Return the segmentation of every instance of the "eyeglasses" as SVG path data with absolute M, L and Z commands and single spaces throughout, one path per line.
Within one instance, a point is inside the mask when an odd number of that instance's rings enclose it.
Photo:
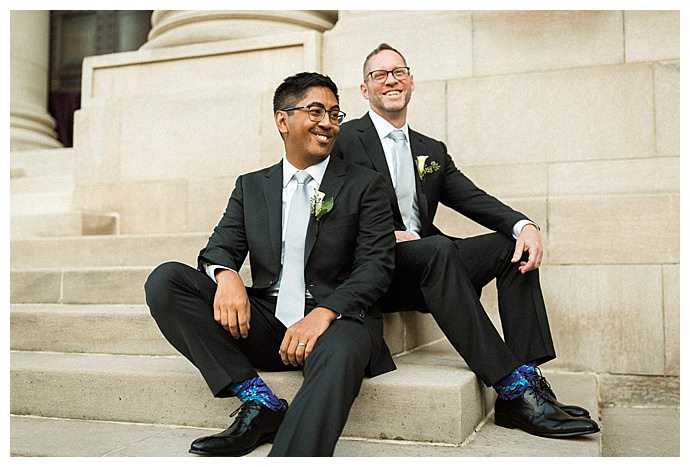
M 392 74 L 395 79 L 399 81 L 405 80 L 410 74 L 410 67 L 397 67 L 392 70 L 388 71 L 384 70 L 375 70 L 368 73 L 367 77 L 371 76 L 371 77 L 375 82 L 382 83 L 387 80 L 388 74 Z
M 282 111 L 289 111 L 306 109 L 308 112 L 309 119 L 314 122 L 321 122 L 326 114 L 328 114 L 330 123 L 336 125 L 340 125 L 344 119 L 346 115 L 345 113 L 339 110 L 327 110 L 320 106 L 312 105 L 310 106 L 303 106 L 280 109 Z

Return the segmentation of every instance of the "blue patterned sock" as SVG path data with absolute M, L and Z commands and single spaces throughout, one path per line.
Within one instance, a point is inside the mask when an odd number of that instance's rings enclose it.
M 522 365 L 517 368 L 517 370 L 523 377 L 529 381 L 535 377 L 539 375 L 535 360 Z
M 249 379 L 230 387 L 232 392 L 243 404 L 250 400 L 256 400 L 272 410 L 277 411 L 284 409 L 286 404 L 275 396 L 275 395 L 261 378 L 259 376 Z
M 525 391 L 529 385 L 529 381 L 523 377 L 517 369 L 512 371 L 509 375 L 503 378 L 493 386 L 497 393 L 499 398 L 505 400 L 512 400 L 521 396 Z

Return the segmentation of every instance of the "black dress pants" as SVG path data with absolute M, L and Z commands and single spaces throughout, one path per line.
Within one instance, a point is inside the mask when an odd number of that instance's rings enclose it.
M 182 263 L 170 262 L 158 266 L 150 275 L 145 285 L 146 299 L 152 315 L 166 339 L 199 370 L 215 397 L 230 397 L 229 387 L 257 375 L 256 369 L 268 371 L 290 371 L 298 368 L 284 365 L 278 353 L 286 328 L 275 316 L 275 297 L 249 296 L 251 307 L 250 331 L 247 339 L 236 339 L 213 319 L 213 301 L 217 285 L 205 274 Z M 353 320 L 342 319 L 334 321 L 318 341 L 303 367 L 304 382 L 291 404 L 275 439 L 270 456 L 331 456 L 348 417 L 351 406 L 358 394 L 371 353 L 371 340 L 363 324 Z
M 514 251 L 515 241 L 499 232 L 476 237 L 452 240 L 442 236 L 434 236 L 396 244 L 396 267 L 391 287 L 381 301 L 383 313 L 407 310 L 430 312 L 452 345 L 487 386 L 493 385 L 521 364 L 533 361 L 540 363 L 556 358 L 539 282 L 538 269 L 522 275 L 510 260 Z M 504 338 L 496 330 L 479 300 L 482 288 L 496 277 L 497 281 L 499 312 Z

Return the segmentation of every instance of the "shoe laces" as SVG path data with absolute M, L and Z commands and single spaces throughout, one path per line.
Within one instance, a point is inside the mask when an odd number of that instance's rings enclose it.
M 237 415 L 235 420 L 239 423 L 246 425 L 244 418 L 249 410 L 255 410 L 261 406 L 257 407 L 258 404 L 251 402 L 241 405 L 232 412 L 229 416 L 231 418 Z
M 551 397 L 555 398 L 555 394 L 550 384 L 541 374 L 539 371 L 539 376 L 533 378 L 532 382 L 533 386 L 534 386 L 544 393 Z
M 531 386 L 536 396 L 537 405 L 540 406 L 550 401 L 550 399 L 545 387 L 539 383 L 535 383 L 534 379 L 531 383 Z M 548 385 L 548 382 L 545 383 Z

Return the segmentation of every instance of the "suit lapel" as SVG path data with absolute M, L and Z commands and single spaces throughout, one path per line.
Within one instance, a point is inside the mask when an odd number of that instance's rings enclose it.
M 428 205 L 423 183 L 418 174 L 416 166 L 416 160 L 419 155 L 429 155 L 426 149 L 426 146 L 419 134 L 408 128 L 412 156 L 414 164 L 415 182 L 421 226 L 423 230 L 428 223 Z
M 389 191 L 389 195 L 395 218 L 401 220 L 402 216 L 400 212 L 397 200 L 385 154 L 378 134 L 367 112 L 358 122 L 358 129 L 360 133 L 360 139 L 366 152 L 377 172 L 381 174 Z
M 360 128 L 360 139 L 372 163 L 376 169 L 384 178 L 388 187 L 393 191 L 393 185 L 390 172 L 379 136 L 368 115 L 362 118 L 363 125 Z
M 275 264 L 280 265 L 282 234 L 282 186 L 283 180 L 282 173 L 282 161 L 269 169 L 266 174 L 266 180 L 263 186 L 263 193 L 265 202 L 270 243 L 274 256 Z
M 339 158 L 331 157 L 318 190 L 324 193 L 324 199 L 333 198 L 335 203 L 337 203 L 337 197 L 344 182 L 344 177 L 346 172 L 345 165 Z M 315 216 L 311 215 L 309 221 L 305 243 L 305 266 L 313 248 L 317 238 L 317 222 Z

